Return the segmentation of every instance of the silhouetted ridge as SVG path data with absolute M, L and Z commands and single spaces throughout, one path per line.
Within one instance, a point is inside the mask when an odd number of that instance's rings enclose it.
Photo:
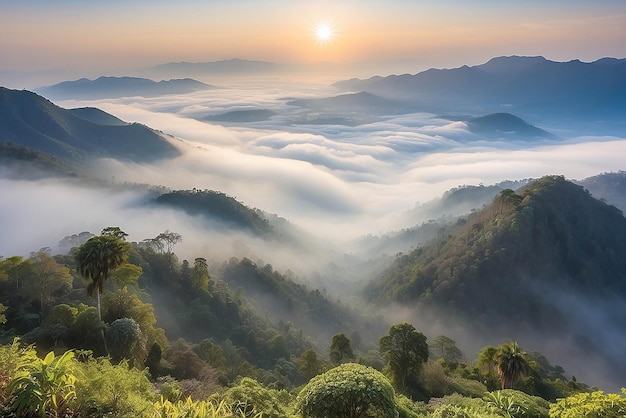
M 155 203 L 166 205 L 180 209 L 192 215 L 201 215 L 210 220 L 215 220 L 223 222 L 228 227 L 234 227 L 245 230 L 260 236 L 265 236 L 272 233 L 273 229 L 267 220 L 256 211 L 247 207 L 232 197 L 220 192 L 208 190 L 189 190 L 185 191 L 176 191 L 169 193 L 163 194 L 156 198 Z
M 351 91 L 366 91 L 385 98 L 402 100 L 432 112 L 470 112 L 474 113 L 499 112 L 506 109 L 527 119 L 563 118 L 574 121 L 583 120 L 601 120 L 622 126 L 623 116 L 626 112 L 626 59 L 603 59 L 589 63 L 576 60 L 565 62 L 554 62 L 541 57 L 525 57 L 513 56 L 494 58 L 484 64 L 470 67 L 466 66 L 452 69 L 430 69 L 414 75 L 393 75 L 385 77 L 375 77 L 365 80 L 349 80 L 335 83 L 336 87 Z
M 143 125 L 134 123 L 115 126 L 110 124 L 102 125 L 75 115 L 72 111 L 60 107 L 38 95 L 29 91 L 11 90 L 0 87 L 0 140 L 30 147 L 68 160 L 82 160 L 95 157 L 110 157 L 131 160 L 138 162 L 146 162 L 179 155 L 178 150 L 158 133 Z
M 69 109 L 73 114 L 94 123 L 102 125 L 107 125 L 120 126 L 127 125 L 129 124 L 116 117 L 97 108 L 91 107 L 84 107 L 82 108 Z

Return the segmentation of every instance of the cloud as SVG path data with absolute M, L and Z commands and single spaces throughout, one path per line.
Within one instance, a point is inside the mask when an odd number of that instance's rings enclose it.
M 61 102 L 66 107 L 94 105 L 128 121 L 137 121 L 175 136 L 178 140 L 171 139 L 184 153 L 178 158 L 152 165 L 141 166 L 104 160 L 101 167 L 112 172 L 120 180 L 158 184 L 177 189 L 197 188 L 219 190 L 237 198 L 245 204 L 277 214 L 313 231 L 333 237 L 362 234 L 409 226 L 394 224 L 397 214 L 439 196 L 448 189 L 465 184 L 490 184 L 505 180 L 515 180 L 560 173 L 573 180 L 624 168 L 620 157 L 626 150 L 626 140 L 620 138 L 576 137 L 540 142 L 523 142 L 489 141 L 469 132 L 464 122 L 453 122 L 425 113 L 378 117 L 368 123 L 355 126 L 293 124 L 294 120 L 311 111 L 286 104 L 292 97 L 317 97 L 335 95 L 330 88 L 300 81 L 259 84 L 250 79 L 239 79 L 238 83 L 214 90 L 155 98 L 129 98 L 83 102 Z M 236 125 L 201 122 L 193 118 L 235 110 L 257 108 L 272 109 L 277 115 L 266 121 Z

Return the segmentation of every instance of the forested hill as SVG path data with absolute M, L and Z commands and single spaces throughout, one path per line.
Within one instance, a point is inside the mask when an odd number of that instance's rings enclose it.
M 587 191 L 559 176 L 549 176 L 535 181 L 515 192 L 508 190 L 501 192 L 490 205 L 460 221 L 445 239 L 398 257 L 393 266 L 379 279 L 369 284 L 365 291 L 369 299 L 382 305 L 391 302 L 399 302 L 415 308 L 437 308 L 484 331 L 498 331 L 501 336 L 511 338 L 531 330 L 537 336 L 567 335 L 592 346 L 601 347 L 617 357 L 617 351 L 626 348 L 626 340 L 623 336 L 623 325 L 626 320 L 626 257 L 626 220 L 620 210 L 592 197 Z
M 137 123 L 118 125 L 94 123 L 83 115 L 79 116 L 73 111 L 62 108 L 34 93 L 28 91 L 12 90 L 0 87 L 0 142 L 11 142 L 72 161 L 78 161 L 90 158 L 107 157 L 130 160 L 137 162 L 146 162 L 179 155 L 179 151 L 159 133 L 143 125 Z
M 245 230 L 257 236 L 268 237 L 273 233 L 274 229 L 266 219 L 256 210 L 249 208 L 232 197 L 218 191 L 206 190 L 183 190 L 162 194 L 155 199 L 155 204 L 164 205 L 180 209 L 191 215 L 197 215 L 205 217 L 208 220 L 216 220 L 223 223 L 225 227 L 240 229 Z
M 546 325 L 543 315 L 544 309 L 551 309 L 540 298 L 536 287 L 568 290 L 590 296 L 595 295 L 618 294 L 626 296 L 626 259 L 619 256 L 626 251 L 626 220 L 620 210 L 594 198 L 582 188 L 558 176 L 550 176 L 535 181 L 515 192 L 508 190 L 501 192 L 490 205 L 460 221 L 447 238 L 399 257 L 382 278 L 370 284 L 367 289 L 370 300 L 431 303 L 453 303 L 456 310 L 472 317 L 498 315 L 505 312 L 508 317 L 529 320 L 539 326 Z

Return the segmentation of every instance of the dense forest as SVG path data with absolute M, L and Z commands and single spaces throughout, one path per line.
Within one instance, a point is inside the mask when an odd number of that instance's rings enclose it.
M 544 277 L 548 268 L 556 284 L 594 298 L 606 296 L 606 288 L 623 295 L 623 239 L 626 222 L 618 209 L 593 198 L 581 187 L 554 176 L 534 181 L 517 190 L 503 189 L 483 209 L 439 226 L 428 242 L 407 254 L 398 254 L 392 266 L 364 289 L 370 308 L 339 303 L 324 290 L 312 287 L 291 271 L 281 273 L 263 261 L 243 257 L 209 263 L 210 255 L 180 261 L 174 250 L 184 237 L 168 230 L 139 242 L 127 242 L 127 234 L 120 227 L 107 227 L 97 235 L 85 231 L 62 239 L 68 254 L 55 254 L 47 247 L 25 256 L 0 257 L 0 412 L 1 416 L 114 417 L 539 417 L 566 418 L 590 416 L 621 417 L 626 416 L 626 394 L 608 394 L 575 378 L 538 351 L 527 351 L 515 341 L 504 339 L 501 345 L 483 347 L 476 356 L 464 353 L 448 335 L 427 335 L 409 322 L 388 323 L 380 313 L 389 303 L 412 304 L 418 309 L 440 302 L 471 324 L 495 328 L 504 308 L 523 326 L 552 330 L 572 325 L 558 306 L 525 294 L 530 287 L 528 277 Z M 230 204 L 242 214 L 248 213 L 222 195 L 205 192 L 180 192 L 162 196 L 186 202 L 192 193 L 213 204 Z M 271 233 L 271 227 L 260 216 L 232 221 L 253 223 L 257 233 Z

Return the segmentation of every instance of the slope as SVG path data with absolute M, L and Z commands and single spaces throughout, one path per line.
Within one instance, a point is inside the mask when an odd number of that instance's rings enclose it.
M 26 146 L 62 158 L 75 161 L 81 161 L 89 158 L 108 157 L 131 160 L 137 162 L 147 162 L 179 155 L 179 151 L 161 135 L 146 126 L 134 123 L 121 125 L 99 124 L 78 116 L 74 112 L 60 107 L 38 95 L 29 91 L 11 90 L 0 87 L 0 141 Z
M 489 205 L 449 229 L 446 238 L 399 257 L 383 277 L 369 284 L 365 292 L 370 300 L 382 305 L 392 302 L 408 305 L 417 311 L 432 309 L 464 322 L 477 332 L 492 333 L 501 337 L 518 338 L 522 335 L 533 335 L 545 344 L 556 337 L 572 338 L 580 349 L 599 353 L 605 361 L 615 360 L 626 347 L 626 337 L 622 331 L 626 315 L 626 259 L 619 256 L 626 251 L 626 220 L 619 209 L 595 199 L 582 188 L 558 176 L 550 176 L 533 182 L 518 191 L 505 190 Z

